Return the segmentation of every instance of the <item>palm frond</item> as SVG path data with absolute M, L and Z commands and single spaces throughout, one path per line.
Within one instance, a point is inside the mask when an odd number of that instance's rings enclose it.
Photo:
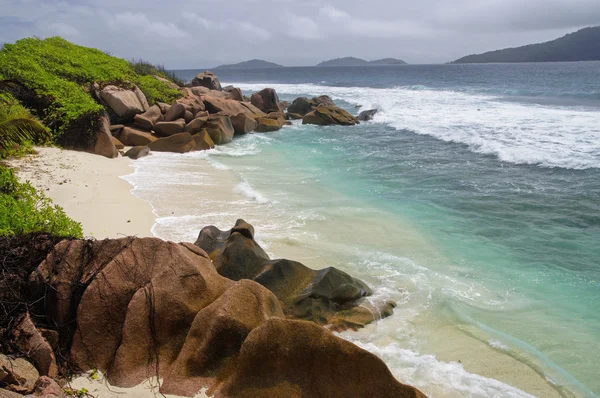
M 49 133 L 46 127 L 36 120 L 28 118 L 15 118 L 0 122 L 0 148 L 7 148 L 15 145 L 19 145 L 26 141 L 33 142 L 43 142 L 49 138 Z

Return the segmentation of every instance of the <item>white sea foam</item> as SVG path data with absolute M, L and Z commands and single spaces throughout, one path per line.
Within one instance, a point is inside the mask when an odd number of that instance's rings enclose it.
M 509 347 L 497 340 L 493 340 L 493 339 L 488 341 L 488 344 L 493 347 L 499 349 L 506 351 L 510 350 L 509 349 Z
M 432 397 L 458 397 L 533 398 L 533 396 L 516 388 L 499 381 L 467 372 L 460 363 L 439 361 L 435 356 L 418 354 L 418 353 L 401 347 L 394 343 L 385 346 L 362 341 L 351 333 L 345 333 L 341 336 L 362 348 L 374 353 L 383 359 L 388 365 L 396 377 L 406 383 L 416 386 Z
M 249 198 L 261 204 L 272 203 L 273 201 L 269 199 L 264 196 L 259 192 L 252 187 L 248 182 L 249 181 L 244 180 L 235 187 L 235 192 L 240 193 Z
M 600 168 L 600 127 L 597 108 L 586 107 L 546 106 L 527 103 L 501 101 L 490 95 L 428 89 L 424 87 L 399 87 L 387 89 L 379 89 L 363 87 L 332 87 L 309 84 L 272 84 L 278 93 L 293 95 L 329 95 L 334 99 L 360 105 L 365 109 L 376 108 L 380 110 L 373 121 L 387 124 L 399 130 L 408 130 L 418 134 L 429 135 L 444 141 L 465 144 L 474 152 L 496 156 L 502 161 L 520 164 L 534 164 L 546 167 L 558 167 L 576 169 Z M 235 83 L 244 90 L 260 90 L 263 85 Z

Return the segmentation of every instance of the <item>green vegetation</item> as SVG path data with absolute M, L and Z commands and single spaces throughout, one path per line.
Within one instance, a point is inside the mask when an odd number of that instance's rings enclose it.
M 0 78 L 14 82 L 20 86 L 22 91 L 28 91 L 26 105 L 36 111 L 38 115 L 51 129 L 55 138 L 59 138 L 65 131 L 84 127 L 89 128 L 92 120 L 97 119 L 103 110 L 102 106 L 95 101 L 89 93 L 92 84 L 97 83 L 101 85 L 114 84 L 125 87 L 135 83 L 145 94 L 149 102 L 171 102 L 182 94 L 152 76 L 137 74 L 126 60 L 110 56 L 99 50 L 75 45 L 59 37 L 54 37 L 42 40 L 34 38 L 22 39 L 13 44 L 5 44 L 0 53 Z
M 524 62 L 558 62 L 581 61 L 589 61 L 600 60 L 600 26 L 595 27 L 585 28 L 555 40 L 543 43 L 527 45 L 521 47 L 498 50 L 476 55 L 471 55 L 458 59 L 452 63 L 501 63 Z
M 39 145 L 47 143 L 50 138 L 49 130 L 30 114 L 30 112 L 25 108 L 12 96 L 6 93 L 0 92 L 0 159 L 10 157 L 15 157 L 27 153 L 31 153 L 33 144 Z
M 83 234 L 81 225 L 67 217 L 61 207 L 52 204 L 51 200 L 40 193 L 30 183 L 20 183 L 9 168 L 0 164 L 0 236 L 28 234 L 34 232 L 42 232 L 62 237 L 74 237 L 81 238 Z
M 142 60 L 134 60 L 129 61 L 130 66 L 134 71 L 136 73 L 143 76 L 150 76 L 155 75 L 169 80 L 182 87 L 185 85 L 185 82 L 180 79 L 175 73 L 167 70 L 161 65 L 155 65 L 149 62 Z

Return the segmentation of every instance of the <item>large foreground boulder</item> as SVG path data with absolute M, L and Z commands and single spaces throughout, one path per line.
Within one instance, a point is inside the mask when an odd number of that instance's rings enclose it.
M 192 137 L 190 133 L 182 132 L 164 138 L 160 138 L 154 141 L 147 144 L 151 151 L 163 152 L 186 153 L 192 151 L 195 147 L 195 141 Z
M 374 303 L 363 299 L 372 294 L 370 288 L 363 282 L 335 268 L 331 267 L 321 270 L 313 270 L 298 262 L 284 259 L 272 260 L 254 239 L 254 227 L 242 220 L 238 220 L 230 231 L 222 231 L 212 225 L 202 229 L 195 244 L 207 252 L 219 273 L 232 280 L 250 279 L 259 283 L 274 293 L 281 302 L 286 315 L 296 318 L 310 320 L 320 324 L 329 325 L 334 329 L 359 328 L 378 319 L 392 314 L 395 303 L 389 302 Z
M 193 396 L 203 387 L 209 387 L 208 394 L 217 397 L 335 397 L 356 396 L 421 398 L 419 391 L 396 381 L 380 359 L 314 324 L 286 319 L 279 299 L 262 285 L 250 280 L 233 281 L 219 274 L 207 253 L 193 244 L 167 242 L 154 238 L 128 238 L 99 241 L 65 240 L 55 246 L 29 279 L 34 292 L 42 292 L 46 321 L 58 327 L 62 347 L 68 348 L 71 365 L 84 371 L 96 369 L 104 373 L 111 384 L 120 387 L 132 387 L 153 376 L 161 380 L 160 393 Z M 253 227 L 239 222 L 234 234 L 249 235 Z M 53 384 L 42 378 L 39 388 L 50 393 Z
M 218 397 L 260 398 L 264 397 L 279 398 L 325 397 L 332 398 L 362 397 L 425 398 L 425 395 L 413 387 L 397 382 L 381 359 L 366 351 L 344 340 L 337 338 L 330 332 L 323 328 L 308 322 L 272 318 L 249 334 L 241 348 L 235 372 L 228 374 L 218 391 Z
M 262 111 L 268 114 L 272 112 L 279 112 L 284 111 L 279 102 L 279 98 L 275 90 L 271 88 L 266 88 L 256 93 L 252 94 L 251 99 L 251 103 Z
M 318 106 L 311 112 L 305 115 L 302 120 L 302 124 L 309 124 L 326 126 L 329 125 L 336 125 L 351 126 L 359 123 L 358 119 L 343 109 L 335 106 Z
M 208 88 L 212 90 L 216 90 L 221 91 L 222 89 L 221 85 L 217 76 L 210 71 L 206 71 L 198 74 L 191 82 L 192 86 L 200 86 Z

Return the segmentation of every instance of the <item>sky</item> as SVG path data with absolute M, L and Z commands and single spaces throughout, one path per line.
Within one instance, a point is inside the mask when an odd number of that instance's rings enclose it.
M 327 59 L 350 56 L 371 60 L 389 57 L 399 58 L 411 63 L 445 63 L 470 54 L 550 40 L 587 26 L 600 25 L 599 0 L 295 0 L 0 0 L 0 43 L 11 43 L 21 38 L 61 36 L 77 44 L 101 49 L 113 55 L 128 59 L 143 59 L 173 69 L 197 69 L 258 58 L 288 66 L 313 65 Z

